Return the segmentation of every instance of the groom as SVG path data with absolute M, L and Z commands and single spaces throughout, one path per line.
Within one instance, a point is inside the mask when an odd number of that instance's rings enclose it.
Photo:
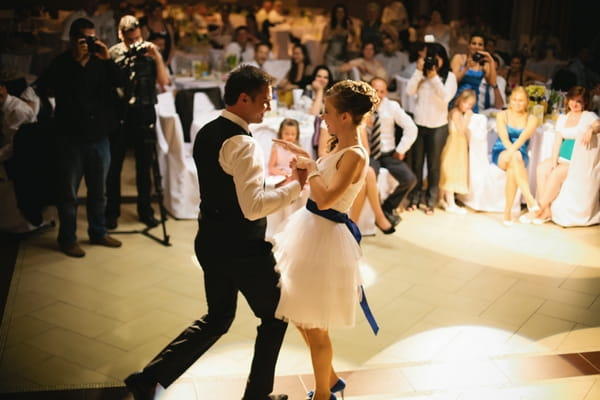
M 274 269 L 275 262 L 271 249 L 271 244 L 265 241 L 266 216 L 289 204 L 298 197 L 306 177 L 294 170 L 291 182 L 273 190 L 266 191 L 264 187 L 265 176 L 263 154 L 249 131 L 248 124 L 262 122 L 264 114 L 270 107 L 272 78 L 260 69 L 245 64 L 232 72 L 226 83 L 224 98 L 226 107 L 221 116 L 207 124 L 199 131 L 194 144 L 194 155 L 201 192 L 199 228 L 195 241 L 195 252 L 203 270 L 208 313 L 188 327 L 163 350 L 140 372 L 136 372 L 124 380 L 136 400 L 152 400 L 157 383 L 166 388 L 182 374 L 228 330 L 234 319 L 238 292 L 242 293 L 255 315 L 261 319 L 255 342 L 254 355 L 243 400 L 287 400 L 286 394 L 270 394 L 273 388 L 275 365 L 287 326 L 285 322 L 274 318 L 274 312 L 280 297 L 280 290 L 277 286 L 279 275 Z

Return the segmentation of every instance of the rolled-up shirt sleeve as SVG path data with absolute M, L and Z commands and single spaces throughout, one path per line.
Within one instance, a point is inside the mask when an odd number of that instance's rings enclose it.
M 219 155 L 219 162 L 224 171 L 233 177 L 234 183 L 239 205 L 245 217 L 250 220 L 255 220 L 266 216 L 289 204 L 298 197 L 301 191 L 300 185 L 296 180 L 278 188 L 266 190 L 264 182 L 265 177 L 264 158 L 263 152 L 251 136 L 237 135 L 223 142 Z

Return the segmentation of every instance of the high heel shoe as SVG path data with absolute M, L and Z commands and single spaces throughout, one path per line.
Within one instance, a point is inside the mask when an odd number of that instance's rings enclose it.
M 307 393 L 309 394 L 308 395 L 307 400 L 312 400 L 315 392 L 311 391 Z M 337 398 L 335 394 L 333 393 L 331 393 L 329 400 L 337 400 Z
M 337 382 L 330 388 L 331 392 L 334 393 L 340 392 L 342 399 L 343 400 L 344 398 L 344 390 L 346 386 L 346 382 L 341 378 L 339 378 Z
M 336 398 L 334 394 L 338 392 L 340 392 L 342 399 L 343 400 L 344 398 L 344 391 L 346 386 L 346 382 L 341 378 L 339 378 L 337 382 L 329 389 L 332 393 L 332 397 L 330 397 L 330 400 L 335 400 Z M 312 390 L 308 392 L 308 399 L 311 400 L 314 395 L 314 390 L 313 392 Z

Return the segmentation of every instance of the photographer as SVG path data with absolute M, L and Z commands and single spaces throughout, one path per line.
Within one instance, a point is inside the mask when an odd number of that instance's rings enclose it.
M 73 257 L 84 257 L 85 251 L 78 245 L 76 236 L 77 214 L 77 193 L 82 177 L 85 177 L 87 189 L 87 214 L 90 243 L 111 247 L 121 247 L 121 242 L 107 235 L 105 226 L 106 184 L 106 176 L 110 161 L 110 155 L 108 135 L 118 126 L 114 106 L 114 90 L 120 83 L 120 71 L 110 59 L 107 46 L 95 37 L 94 23 L 85 18 L 78 18 L 71 24 L 69 32 L 70 41 L 68 50 L 54 59 L 49 67 L 36 82 L 37 90 L 41 97 L 55 96 L 56 150 L 55 158 L 58 165 L 58 211 L 60 223 L 58 238 L 60 249 L 67 255 Z
M 449 60 L 445 49 L 440 43 L 426 43 L 426 53 L 417 60 L 417 67 L 407 85 L 407 94 L 417 97 L 414 112 L 414 120 L 418 128 L 418 136 L 412 148 L 412 167 L 417 179 L 417 184 L 409 196 L 409 202 L 408 211 L 416 210 L 422 204 L 427 215 L 432 215 L 438 200 L 438 185 L 440 176 L 441 154 L 448 135 L 448 104 L 455 94 L 457 87 L 456 77 L 449 69 Z M 427 160 L 427 168 L 428 174 L 426 191 L 423 191 L 423 167 L 425 156 Z
M 157 226 L 159 222 L 154 216 L 154 211 L 151 206 L 151 169 L 156 139 L 154 126 L 156 121 L 155 106 L 157 99 L 156 85 L 163 86 L 170 80 L 160 52 L 153 43 L 143 41 L 139 21 L 129 14 L 121 18 L 119 25 L 119 36 L 122 42 L 115 45 L 109 49 L 110 56 L 126 76 L 124 84 L 118 91 L 120 99 L 119 103 L 121 126 L 117 133 L 110 138 L 111 162 L 107 182 L 106 227 L 115 230 L 120 213 L 121 193 L 121 172 L 124 159 L 128 146 L 133 146 L 136 160 L 137 209 L 139 220 L 149 227 Z
M 470 38 L 468 48 L 468 54 L 455 54 L 452 59 L 451 64 L 451 69 L 456 77 L 458 84 L 458 88 L 455 97 L 462 91 L 466 89 L 471 89 L 475 91 L 477 98 L 479 95 L 479 88 L 484 77 L 493 90 L 497 87 L 496 77 L 497 73 L 495 63 L 489 52 L 485 51 L 485 37 L 480 33 L 473 33 Z M 477 113 L 479 110 L 478 105 L 476 102 L 472 110 Z

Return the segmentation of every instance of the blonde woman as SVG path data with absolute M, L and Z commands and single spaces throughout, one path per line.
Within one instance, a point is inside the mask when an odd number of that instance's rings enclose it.
M 537 118 L 528 113 L 528 95 L 522 86 L 515 87 L 510 95 L 508 108 L 497 115 L 496 120 L 496 126 L 498 138 L 492 149 L 492 162 L 506 172 L 505 200 L 504 217 L 503 223 L 507 226 L 512 225 L 513 221 L 511 213 L 511 208 L 519 188 L 525 198 L 530 212 L 537 212 L 539 208 L 531 192 L 528 181 L 527 166 L 529 159 L 527 151 L 530 139 L 534 133 L 538 123 Z

